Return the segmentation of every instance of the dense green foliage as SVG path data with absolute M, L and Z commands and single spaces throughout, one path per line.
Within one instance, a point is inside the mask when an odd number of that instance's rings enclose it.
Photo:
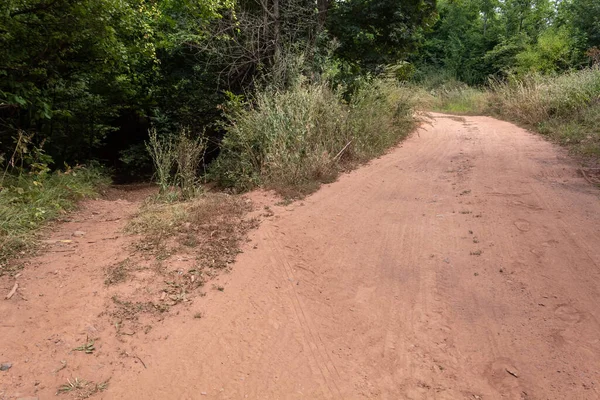
M 592 0 L 442 0 L 438 2 L 439 18 L 433 30 L 428 34 L 422 50 L 413 59 L 423 74 L 430 72 L 437 75 L 441 69 L 454 78 L 470 84 L 484 84 L 491 76 L 502 79 L 511 74 L 523 75 L 534 72 L 548 74 L 590 65 L 598 55 L 594 48 L 600 45 L 600 2 Z
M 208 158 L 213 158 L 223 132 L 216 123 L 223 119 L 219 105 L 226 100 L 224 93 L 246 94 L 258 85 L 285 88 L 301 75 L 318 80 L 321 75 L 336 73 L 338 83 L 349 81 L 384 64 L 404 59 L 416 46 L 435 14 L 434 0 L 392 2 L 388 0 L 339 2 L 319 1 L 315 4 L 302 0 L 80 0 L 4 0 L 0 7 L 0 154 L 10 154 L 20 133 L 25 132 L 38 147 L 43 147 L 54 167 L 94 159 L 121 166 L 134 175 L 150 163 L 144 144 L 151 126 L 162 136 L 168 136 L 186 129 L 194 136 L 208 135 Z

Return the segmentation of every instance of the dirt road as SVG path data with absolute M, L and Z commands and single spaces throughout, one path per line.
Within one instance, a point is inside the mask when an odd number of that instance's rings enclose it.
M 232 273 L 220 278 L 225 291 L 212 291 L 202 305 L 203 318 L 195 321 L 186 313 L 165 320 L 134 348 L 146 367 L 97 366 L 96 371 L 111 373 L 110 389 L 95 396 L 107 399 L 363 399 L 600 399 L 600 191 L 578 175 L 577 167 L 559 148 L 511 124 L 484 117 L 459 118 L 434 114 L 434 119 L 396 149 L 368 165 L 350 173 L 301 202 L 280 208 L 252 234 Z M 2 347 L 9 332 L 0 325 Z M 269 201 L 260 194 L 252 194 L 258 203 Z M 2 348 L 3 357 L 11 352 Z

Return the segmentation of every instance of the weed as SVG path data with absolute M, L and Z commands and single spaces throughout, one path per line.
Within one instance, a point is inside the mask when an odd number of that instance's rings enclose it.
M 152 159 L 155 169 L 155 174 L 161 193 L 167 192 L 171 184 L 171 174 L 175 161 L 175 152 L 173 142 L 171 138 L 160 138 L 157 133 L 156 129 L 151 129 L 149 132 L 149 140 L 146 144 L 146 148 Z
M 188 130 L 182 129 L 176 137 L 167 136 L 159 137 L 155 129 L 149 131 L 149 140 L 146 144 L 146 149 L 152 158 L 155 170 L 155 177 L 160 189 L 160 196 L 162 200 L 173 201 L 181 198 L 189 199 L 201 192 L 198 176 L 198 169 L 203 159 L 205 148 L 205 140 L 201 137 L 195 138 L 191 136 Z
M 472 212 L 467 210 L 463 210 L 463 211 L 458 212 L 461 214 L 471 214 Z
M 86 399 L 99 392 L 105 391 L 108 387 L 109 382 L 108 380 L 100 383 L 96 383 L 91 381 L 80 380 L 79 378 L 75 378 L 72 380 L 67 378 L 67 383 L 60 386 L 57 391 L 56 395 L 60 394 L 71 393 L 78 399 Z
M 86 353 L 87 354 L 91 354 L 96 350 L 95 347 L 95 340 L 93 339 L 86 338 L 86 342 L 82 345 L 73 349 L 75 351 L 81 351 Z
M 193 317 L 196 319 L 201 319 L 203 316 L 204 315 L 200 312 L 196 312 L 198 313 L 195 313 Z
M 178 137 L 176 144 L 176 157 L 175 161 L 177 168 L 176 181 L 181 190 L 182 195 L 184 199 L 190 199 L 200 192 L 200 186 L 198 180 L 198 169 L 202 161 L 205 148 L 205 144 L 202 138 L 192 138 L 187 131 L 183 130 Z
M 14 267 L 8 264 L 7 260 L 24 251 L 33 248 L 36 244 L 36 231 L 48 221 L 56 218 L 75 208 L 77 201 L 83 198 L 96 196 L 98 188 L 108 184 L 109 180 L 101 169 L 93 167 L 78 166 L 62 172 L 35 174 L 6 175 L 0 185 L 0 276 L 6 273 L 11 274 Z
M 470 252 L 470 255 L 476 256 L 480 256 L 482 253 L 482 251 L 481 250 L 478 250 Z

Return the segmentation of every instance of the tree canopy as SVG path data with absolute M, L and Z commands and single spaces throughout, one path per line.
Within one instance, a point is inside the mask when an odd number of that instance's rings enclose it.
M 233 96 L 244 95 L 258 86 L 272 85 L 284 89 L 298 78 L 317 80 L 325 76 L 349 88 L 358 77 L 374 76 L 393 64 L 408 66 L 422 75 L 428 71 L 440 71 L 468 83 L 483 84 L 490 76 L 501 78 L 514 73 L 552 73 L 591 64 L 600 52 L 600 3 L 595 0 L 442 0 L 315 0 L 4 0 L 0 6 L 0 152 L 4 165 L 9 162 L 18 137 L 26 136 L 44 151 L 55 167 L 95 159 L 134 171 L 147 161 L 143 144 L 150 126 L 165 136 L 184 127 L 195 135 L 207 135 L 214 151 L 222 135 L 219 125 L 224 103 Z

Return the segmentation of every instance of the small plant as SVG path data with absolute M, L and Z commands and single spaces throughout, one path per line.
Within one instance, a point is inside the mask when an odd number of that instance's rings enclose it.
M 95 347 L 95 340 L 93 339 L 86 338 L 86 343 L 80 346 L 73 349 L 75 351 L 81 351 L 86 353 L 87 354 L 91 354 L 96 350 Z
M 153 161 L 156 180 L 160 188 L 160 198 L 169 201 L 181 197 L 186 200 L 193 197 L 200 191 L 199 178 L 199 168 L 203 159 L 205 148 L 205 140 L 201 137 L 193 138 L 188 130 L 182 129 L 176 137 L 167 136 L 159 137 L 155 129 L 151 129 L 149 135 L 149 140 L 146 144 L 146 148 Z
M 63 385 L 60 386 L 57 392 L 57 394 L 62 393 L 66 393 L 70 392 L 84 388 L 87 383 L 86 381 L 80 380 L 78 379 L 80 378 L 74 378 L 72 382 L 68 377 L 67 379 L 67 383 Z
M 196 319 L 201 319 L 203 316 L 204 315 L 200 312 L 196 312 L 198 313 L 195 313 L 193 317 Z
M 182 130 L 180 133 L 176 143 L 176 156 L 175 161 L 177 168 L 176 177 L 176 181 L 180 188 L 183 196 L 186 199 L 192 198 L 198 193 L 200 186 L 198 180 L 198 170 L 203 158 L 205 148 L 205 144 L 203 138 L 192 138 L 187 130 Z
M 171 184 L 171 173 L 174 166 L 176 156 L 172 138 L 164 138 L 159 137 L 157 132 L 154 128 L 149 131 L 149 140 L 146 144 L 146 148 L 152 159 L 155 169 L 156 179 L 160 189 L 161 193 L 167 192 Z
M 482 251 L 481 250 L 478 250 L 470 252 L 470 255 L 476 256 L 480 256 L 482 253 Z
M 72 380 L 67 378 L 67 383 L 60 386 L 57 391 L 56 395 L 69 393 L 73 393 L 76 398 L 81 399 L 86 399 L 90 397 L 99 392 L 105 391 L 108 387 L 109 381 L 107 380 L 101 383 L 97 383 L 89 381 L 81 380 L 79 378 L 75 378 Z

